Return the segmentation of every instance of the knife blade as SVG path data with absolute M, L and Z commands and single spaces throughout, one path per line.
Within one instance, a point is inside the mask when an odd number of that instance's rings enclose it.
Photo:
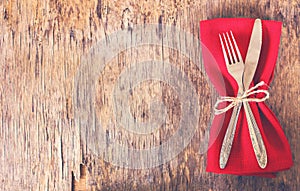
M 250 40 L 245 61 L 243 83 L 245 90 L 249 89 L 250 84 L 253 79 L 258 63 L 260 55 L 262 43 L 262 24 L 260 19 L 256 19 L 254 23 Z M 258 163 L 261 168 L 265 168 L 267 164 L 267 155 L 266 150 L 261 134 L 250 106 L 248 102 L 244 101 L 243 103 L 247 120 L 248 127 L 251 140 L 255 155 Z
M 253 79 L 258 63 L 258 61 L 260 56 L 262 41 L 262 26 L 261 21 L 260 19 L 256 19 L 253 27 L 252 32 L 249 43 L 245 61 L 244 72 L 243 82 L 245 90 L 248 89 L 250 84 Z

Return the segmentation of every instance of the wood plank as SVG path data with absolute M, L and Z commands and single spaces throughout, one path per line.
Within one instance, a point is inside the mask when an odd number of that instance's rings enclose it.
M 0 182 L 0 190 L 210 190 L 300 190 L 299 146 L 297 142 L 300 138 L 299 123 L 300 110 L 299 87 L 300 68 L 299 63 L 299 13 L 300 5 L 297 0 L 273 1 L 268 0 L 254 1 L 237 0 L 203 1 L 190 0 L 172 1 L 118 1 L 98 0 L 90 1 L 72 0 L 60 0 L 26 1 L 13 0 L 9 1 L 0 1 L 0 68 L 0 120 Z M 149 101 L 154 97 L 168 105 L 169 125 L 146 137 L 138 137 L 109 125 L 112 115 L 111 110 L 112 104 L 108 99 L 118 77 L 124 69 L 133 63 L 152 58 L 168 61 L 185 73 L 201 97 L 200 103 L 209 102 L 200 106 L 200 124 L 189 145 L 176 157 L 169 162 L 154 168 L 135 170 L 122 168 L 107 162 L 89 151 L 90 145 L 89 137 L 85 137 L 76 123 L 74 113 L 74 85 L 82 57 L 102 39 L 108 37 L 117 31 L 129 30 L 139 24 L 148 23 L 174 25 L 198 37 L 200 20 L 218 17 L 247 17 L 278 20 L 283 22 L 281 45 L 274 81 L 271 85 L 271 97 L 267 102 L 278 118 L 291 145 L 294 162 L 292 169 L 281 173 L 274 179 L 211 174 L 205 172 L 206 156 L 199 153 L 201 139 L 208 123 L 211 109 L 211 99 L 217 95 L 211 93 L 202 68 L 197 68 L 193 62 L 176 51 L 150 46 L 122 52 L 108 63 L 96 86 L 97 98 L 97 114 L 106 125 L 102 125 L 107 135 L 132 148 L 141 148 L 145 145 L 158 145 L 172 136 L 179 122 L 180 111 L 174 90 L 165 84 L 153 81 L 144 83 L 141 88 L 137 88 L 130 98 L 131 110 L 139 120 L 146 120 L 149 115 Z

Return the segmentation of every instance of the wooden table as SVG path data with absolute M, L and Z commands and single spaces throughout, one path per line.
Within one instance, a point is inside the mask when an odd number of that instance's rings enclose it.
M 198 1 L 194 0 L 172 1 L 114 1 L 104 0 L 92 1 L 68 0 L 20 1 L 0 1 L 0 53 L 1 57 L 0 92 L 0 163 L 0 190 L 154 190 L 300 190 L 300 150 L 299 109 L 300 97 L 299 82 L 300 78 L 299 51 L 300 44 L 299 15 L 300 4 L 298 0 L 282 1 L 258 0 L 249 2 L 244 0 Z M 123 168 L 106 161 L 97 154 L 90 152 L 92 137 L 85 136 L 76 121 L 74 96 L 76 76 L 83 58 L 100 41 L 111 36 L 115 31 L 134 30 L 136 25 L 153 23 L 155 25 L 163 24 L 169 26 L 174 25 L 198 37 L 200 20 L 209 19 L 218 17 L 247 17 L 277 20 L 283 22 L 281 45 L 274 79 L 270 90 L 271 96 L 267 103 L 277 116 L 289 141 L 293 155 L 294 165 L 290 170 L 279 173 L 277 178 L 271 179 L 212 174 L 205 172 L 206 162 L 206 155 L 199 153 L 202 139 L 211 115 L 211 99 L 217 95 L 210 93 L 209 83 L 205 77 L 204 68 L 198 68 L 188 59 L 175 50 L 163 50 L 156 46 L 146 46 L 139 49 L 129 50 L 118 53 L 106 66 L 96 82 L 95 88 L 96 96 L 96 116 L 101 119 L 106 136 L 131 148 L 139 149 L 151 145 L 159 145 L 168 139 L 176 129 L 181 112 L 176 95 L 168 85 L 157 81 L 146 81 L 141 88 L 136 88 L 128 98 L 131 112 L 137 120 L 148 120 L 150 113 L 148 101 L 154 98 L 164 102 L 167 106 L 168 120 L 166 127 L 149 134 L 150 138 L 141 135 L 138 139 L 133 135 L 113 125 L 113 107 L 110 97 L 119 74 L 132 63 L 151 58 L 169 61 L 186 73 L 194 85 L 202 103 L 207 101 L 207 104 L 200 104 L 200 123 L 188 146 L 170 161 L 156 167 L 136 170 Z

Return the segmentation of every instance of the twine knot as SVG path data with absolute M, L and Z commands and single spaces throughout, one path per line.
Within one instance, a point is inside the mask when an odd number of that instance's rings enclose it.
M 267 84 L 263 81 L 261 81 L 253 87 L 247 90 L 240 96 L 235 97 L 225 96 L 221 96 L 221 97 L 217 99 L 217 101 L 214 106 L 214 109 L 215 115 L 218 115 L 227 111 L 232 108 L 236 106 L 240 103 L 247 102 L 263 102 L 269 98 L 269 94 L 268 90 L 260 89 L 258 88 L 265 85 L 267 86 Z M 258 94 L 259 93 L 264 93 L 265 95 L 264 97 L 260 98 L 250 98 L 248 97 L 254 94 Z M 227 107 L 219 109 L 218 108 L 219 104 L 223 102 L 230 102 L 230 103 Z

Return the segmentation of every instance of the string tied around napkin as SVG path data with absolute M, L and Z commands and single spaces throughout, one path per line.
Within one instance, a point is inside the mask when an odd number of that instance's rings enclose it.
M 222 96 L 219 98 L 217 100 L 214 106 L 214 111 L 216 116 L 217 115 L 221 114 L 238 105 L 238 103 L 243 102 L 263 102 L 269 98 L 269 94 L 268 90 L 262 89 L 260 89 L 258 88 L 265 85 L 268 86 L 264 81 L 261 81 L 253 87 L 247 90 L 240 96 L 234 97 L 226 96 Z M 260 93 L 264 93 L 265 95 L 264 97 L 260 98 L 249 98 L 249 96 Z M 219 109 L 218 108 L 219 104 L 223 102 L 232 102 L 227 106 L 223 108 Z

